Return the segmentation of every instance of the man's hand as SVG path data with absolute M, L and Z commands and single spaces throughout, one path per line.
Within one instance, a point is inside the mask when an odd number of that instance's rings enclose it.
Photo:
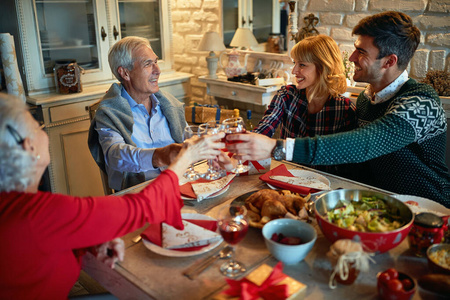
M 270 158 L 273 150 L 276 144 L 276 140 L 268 137 L 264 135 L 250 132 L 245 134 L 232 134 L 227 136 L 227 141 L 242 141 L 242 143 L 227 144 L 227 150 L 235 154 L 234 158 L 242 160 L 258 160 Z
M 164 147 L 155 149 L 153 156 L 152 161 L 153 166 L 156 168 L 167 166 L 171 164 L 171 163 L 178 154 L 182 147 L 182 144 L 178 144 L 174 143 Z
M 123 239 L 117 238 L 113 240 L 102 244 L 95 247 L 95 253 L 96 258 L 107 265 L 112 269 L 113 269 L 117 261 L 123 261 L 125 248 Z

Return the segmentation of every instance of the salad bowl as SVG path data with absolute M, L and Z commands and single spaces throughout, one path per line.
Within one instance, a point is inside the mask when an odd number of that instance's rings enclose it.
M 318 196 L 314 204 L 314 211 L 315 217 L 320 228 L 325 237 L 333 243 L 337 240 L 342 239 L 350 239 L 362 243 L 363 247 L 366 252 L 379 253 L 385 252 L 399 245 L 408 235 L 414 220 L 414 215 L 407 205 L 395 198 L 383 193 L 367 190 L 359 190 L 341 189 L 331 191 Z M 341 227 L 330 221 L 329 216 L 329 212 L 333 212 L 337 208 L 342 206 L 342 200 L 349 202 L 352 201 L 360 202 L 367 198 L 375 198 L 382 201 L 388 206 L 384 209 L 377 209 L 382 217 L 385 213 L 390 214 L 400 222 L 400 226 L 395 229 L 384 228 L 380 225 L 381 230 L 377 232 L 365 231 L 359 231 L 352 226 L 345 228 Z M 378 221 L 374 221 L 372 224 L 378 225 Z M 333 218 L 337 218 L 335 214 Z M 373 209 L 366 209 L 369 211 Z

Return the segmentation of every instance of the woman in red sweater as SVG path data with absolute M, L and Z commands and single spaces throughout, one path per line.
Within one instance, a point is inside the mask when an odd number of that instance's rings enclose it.
M 117 238 L 144 226 L 146 222 L 153 223 L 165 222 L 179 229 L 183 228 L 180 211 L 183 204 L 180 194 L 178 179 L 190 164 L 203 159 L 211 159 L 217 156 L 225 145 L 219 142 L 224 133 L 186 141 L 178 154 L 166 171 L 162 173 L 140 193 L 122 196 L 86 197 L 78 197 L 37 191 L 40 179 L 50 161 L 48 135 L 34 119 L 23 102 L 11 96 L 0 96 L 0 242 L 0 299 L 66 299 L 71 288 L 77 280 L 80 270 L 79 260 L 74 253 L 75 250 L 95 246 Z

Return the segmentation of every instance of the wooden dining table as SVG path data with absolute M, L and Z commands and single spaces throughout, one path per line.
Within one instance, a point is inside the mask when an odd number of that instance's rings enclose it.
M 184 270 L 193 265 L 216 253 L 223 245 L 208 252 L 193 256 L 183 257 L 164 256 L 151 251 L 141 242 L 134 239 L 146 228 L 144 227 L 122 237 L 126 247 L 124 261 L 117 263 L 113 270 L 100 262 L 91 254 L 86 254 L 83 259 L 83 270 L 119 299 L 181 299 L 185 300 L 210 299 L 228 286 L 225 277 L 219 272 L 219 267 L 223 260 L 218 260 L 196 278 L 192 280 L 183 275 Z M 429 272 L 426 258 L 413 256 L 406 239 L 395 248 L 385 253 L 374 255 L 368 272 L 360 274 L 353 285 L 338 285 L 336 289 L 330 289 L 328 281 L 333 268 L 326 256 L 331 244 L 323 235 L 314 219 L 312 223 L 318 236 L 313 248 L 302 262 L 292 265 L 285 265 L 282 272 L 307 286 L 304 298 L 317 300 L 322 299 L 377 299 L 377 273 L 392 268 L 405 272 L 417 280 L 420 276 Z M 225 194 L 210 199 L 206 199 L 199 202 L 186 200 L 182 212 L 202 214 L 215 218 L 220 207 L 249 192 L 269 187 L 257 175 L 236 176 Z M 262 264 L 274 267 L 277 261 L 266 248 L 260 228 L 250 228 L 245 238 L 236 247 L 235 258 L 247 266 L 247 274 Z M 366 189 L 392 194 L 390 192 L 326 173 L 314 170 L 328 178 L 332 189 Z M 433 299 L 433 295 L 418 288 L 412 299 Z M 149 183 L 144 183 L 118 193 L 117 195 L 138 192 Z M 312 169 L 288 162 L 282 162 L 290 169 Z M 281 162 L 272 161 L 271 168 L 278 166 Z

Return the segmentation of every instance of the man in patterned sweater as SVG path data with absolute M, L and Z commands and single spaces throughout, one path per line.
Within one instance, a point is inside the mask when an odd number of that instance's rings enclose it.
M 305 164 L 328 165 L 347 163 L 360 163 L 360 169 L 355 174 L 356 180 L 396 193 L 415 195 L 432 199 L 450 207 L 450 176 L 445 161 L 446 135 L 447 127 L 445 115 L 439 97 L 432 87 L 409 78 L 406 69 L 420 41 L 420 31 L 414 26 L 410 17 L 402 13 L 390 11 L 363 18 L 351 32 L 358 36 L 355 45 L 356 49 L 349 58 L 355 65 L 354 81 L 369 83 L 365 90 L 360 94 L 357 101 L 358 129 L 336 134 L 311 138 L 300 138 L 277 141 L 258 134 L 239 134 L 227 136 L 227 140 L 241 140 L 245 142 L 227 146 L 230 152 L 239 153 L 238 158 L 252 160 L 270 157 L 275 148 L 285 149 L 286 159 Z

